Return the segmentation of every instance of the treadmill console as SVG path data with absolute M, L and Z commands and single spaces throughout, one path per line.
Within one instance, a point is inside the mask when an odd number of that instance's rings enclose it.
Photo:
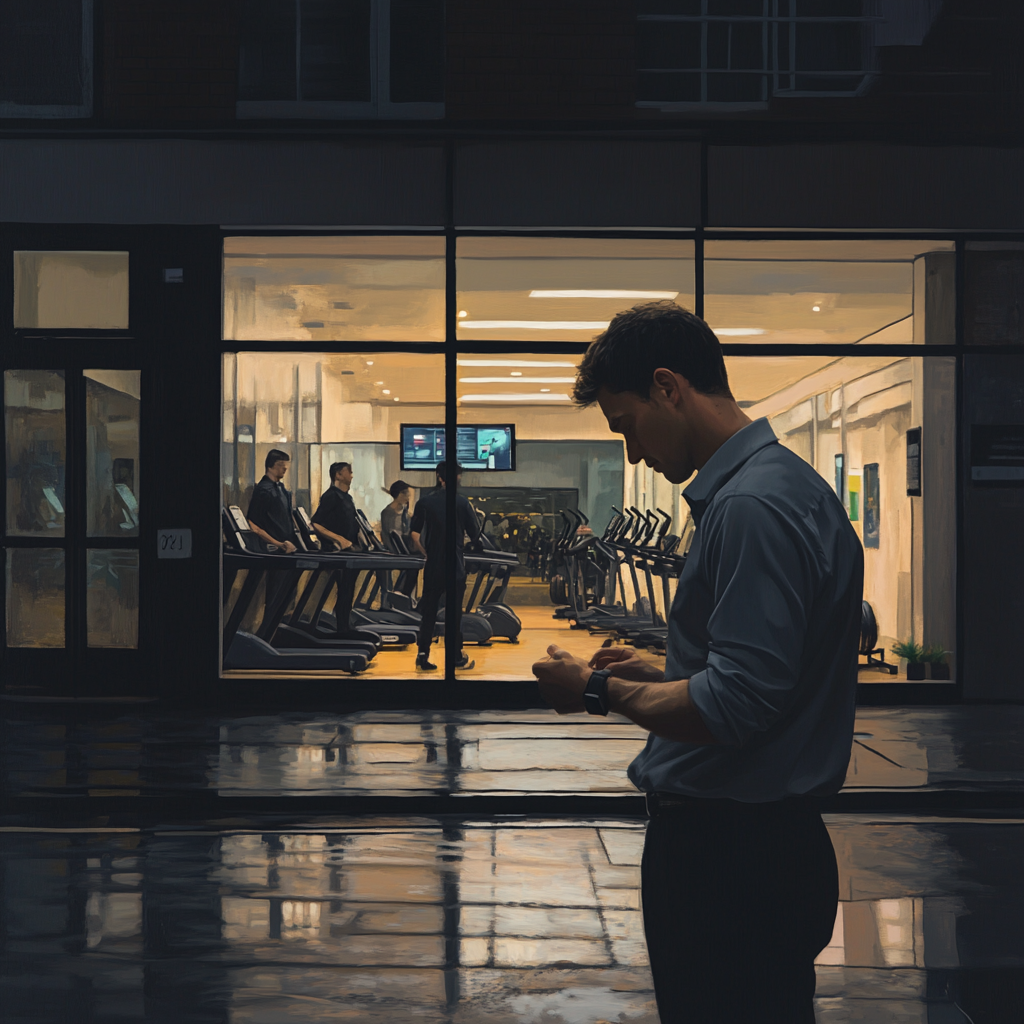
M 246 518 L 238 506 L 230 506 L 225 512 L 226 539 L 240 551 L 246 551 L 256 553 L 260 552 L 260 545 L 256 534 L 252 531 Z

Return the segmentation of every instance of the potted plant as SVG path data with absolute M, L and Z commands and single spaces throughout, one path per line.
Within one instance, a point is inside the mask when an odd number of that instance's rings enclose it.
M 906 668 L 908 681 L 923 681 L 925 677 L 925 664 L 923 660 L 925 648 L 911 639 L 906 641 L 896 643 L 891 649 L 893 654 L 897 657 L 906 660 L 907 664 Z
M 950 667 L 945 658 L 950 652 L 943 649 L 941 645 L 932 645 L 926 646 L 920 659 L 927 665 L 928 677 L 933 680 L 950 680 Z

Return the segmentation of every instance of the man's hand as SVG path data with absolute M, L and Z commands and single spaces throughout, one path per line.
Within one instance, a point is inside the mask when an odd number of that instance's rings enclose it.
M 297 549 L 295 544 L 290 541 L 285 540 L 280 546 L 285 553 L 289 554 L 295 552 Z
M 560 715 L 585 711 L 582 696 L 592 670 L 584 661 L 553 644 L 546 649 L 548 657 L 535 663 L 532 667 L 533 674 L 538 678 L 541 695 L 550 706 Z
M 664 673 L 653 665 L 642 658 L 635 648 L 629 649 L 621 648 L 600 648 L 588 663 L 591 669 L 608 669 L 612 677 L 638 682 L 660 682 L 664 680 Z

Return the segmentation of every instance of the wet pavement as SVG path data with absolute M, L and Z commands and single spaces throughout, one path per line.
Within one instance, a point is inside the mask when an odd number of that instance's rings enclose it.
M 550 711 L 189 713 L 168 704 L 41 703 L 0 701 L 4 807 L 0 823 L 3 1021 L 7 1022 L 261 1024 L 335 1020 L 569 1024 L 657 1022 L 638 897 L 644 822 L 624 769 L 645 739 L 628 721 L 555 716 Z M 952 706 L 860 709 L 843 800 L 863 813 L 825 814 L 840 865 L 840 902 L 833 941 L 818 959 L 818 1024 L 1020 1024 L 1024 1010 L 1024 707 Z M 961 800 L 925 816 L 915 802 L 921 793 Z M 598 815 L 564 811 L 582 794 L 602 807 Z M 383 812 L 395 796 L 416 811 Z M 1000 810 L 978 809 L 995 794 L 1003 800 Z
M 239 827 L 110 831 L 0 832 L 4 911 L 3 1000 L 5 1022 L 208 1022 L 251 1024 L 316 1021 L 595 1022 L 657 1022 L 638 901 L 643 824 L 625 820 L 478 822 L 422 819 L 315 822 L 283 832 Z M 917 819 L 904 816 L 828 815 L 827 821 L 840 864 L 840 901 L 834 937 L 818 961 L 817 1017 L 820 1024 L 1015 1022 L 1024 1016 L 1024 820 Z
M 636 797 L 624 771 L 644 742 L 645 733 L 617 715 L 598 722 L 586 714 L 560 717 L 549 711 L 293 713 L 191 717 L 160 706 L 44 705 L 4 701 L 2 724 L 3 787 L 6 797 L 164 795 L 203 792 L 220 796 L 480 797 L 553 796 Z M 1024 791 L 1024 706 L 951 706 L 908 708 L 859 708 L 845 793 L 911 792 L 1010 793 Z

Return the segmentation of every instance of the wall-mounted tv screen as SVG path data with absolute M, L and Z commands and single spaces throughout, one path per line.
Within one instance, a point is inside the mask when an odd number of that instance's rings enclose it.
M 515 425 L 482 425 L 460 426 L 456 427 L 457 459 L 465 471 L 510 471 L 515 469 Z M 401 470 L 431 470 L 446 457 L 444 425 L 419 426 L 402 424 L 401 429 Z

